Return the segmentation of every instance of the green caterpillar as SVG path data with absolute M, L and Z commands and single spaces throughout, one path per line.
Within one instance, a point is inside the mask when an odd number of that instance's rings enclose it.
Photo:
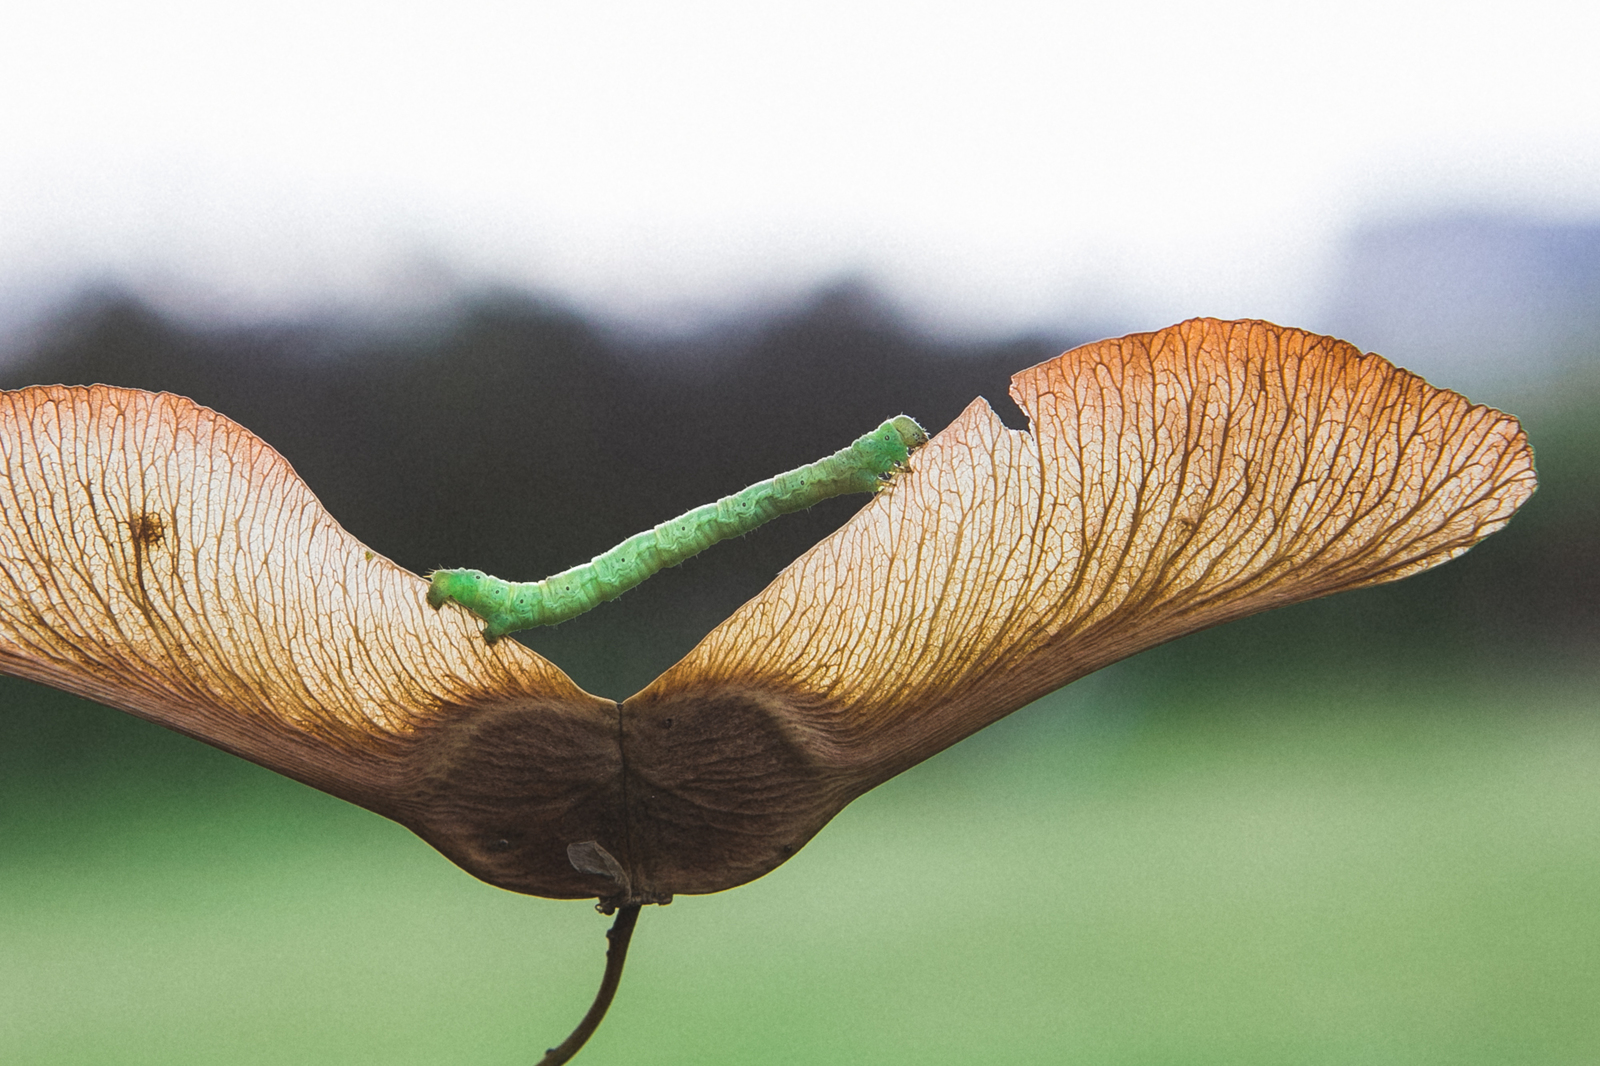
M 538 582 L 510 583 L 472 569 L 437 570 L 431 573 L 427 601 L 435 610 L 451 599 L 485 620 L 484 637 L 491 643 L 514 631 L 563 622 L 617 597 L 666 567 L 675 566 L 724 539 L 744 534 L 781 515 L 808 508 L 821 501 L 841 494 L 876 492 L 916 447 L 926 442 L 927 434 L 913 419 L 900 414 L 829 457 L 779 475 L 653 527 L 589 561 Z

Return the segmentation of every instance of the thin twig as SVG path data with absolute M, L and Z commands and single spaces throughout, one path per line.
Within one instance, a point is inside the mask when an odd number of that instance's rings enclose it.
M 606 954 L 607 961 L 601 985 L 591 1006 L 582 1020 L 568 1038 L 557 1047 L 549 1049 L 537 1066 L 560 1066 L 574 1057 L 592 1035 L 604 1017 L 617 991 L 632 934 L 638 918 L 640 904 L 625 904 L 619 908 L 616 920 L 606 935 L 609 943 Z

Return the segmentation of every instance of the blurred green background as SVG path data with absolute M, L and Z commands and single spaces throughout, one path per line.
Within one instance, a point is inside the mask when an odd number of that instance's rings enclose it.
M 788 864 L 749 887 L 645 911 L 618 1003 L 581 1060 L 598 1063 L 1583 1063 L 1600 1061 L 1600 607 L 1598 343 L 1559 374 L 1483 396 L 1523 417 L 1538 454 L 1542 489 L 1507 529 L 1456 562 L 1407 581 L 1260 616 L 1155 649 L 1042 700 L 859 800 Z M 522 898 L 475 882 L 397 825 L 131 717 L 22 682 L 0 678 L 0 1055 L 3 1063 L 529 1063 L 576 1024 L 598 982 L 606 923 L 588 904 Z M 1010 374 L 1089 337 L 1021 337 L 993 343 L 930 341 L 849 285 L 788 312 L 665 343 L 605 330 L 562 307 L 512 292 L 483 292 L 422 328 L 387 334 L 317 325 L 222 330 L 180 325 L 113 293 L 83 300 L 0 371 L 0 384 L 97 381 L 181 392 L 236 418 L 283 452 L 347 529 L 411 570 L 464 564 L 527 580 L 582 560 L 663 518 L 829 451 L 902 409 L 938 429 L 980 393 L 1019 426 L 1004 389 Z M 641 686 L 860 504 L 839 499 L 720 547 L 583 618 L 527 639 L 592 691 L 619 699 Z

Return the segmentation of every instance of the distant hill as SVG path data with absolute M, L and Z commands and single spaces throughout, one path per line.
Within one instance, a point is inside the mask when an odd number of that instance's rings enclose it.
M 826 289 L 793 311 L 662 344 L 619 337 L 560 306 L 521 292 L 486 293 L 406 332 L 366 333 L 314 326 L 207 330 L 169 321 L 132 299 L 98 299 L 55 322 L 35 350 L 0 371 L 0 385 L 103 382 L 182 393 L 227 414 L 279 448 L 351 533 L 413 570 L 473 565 L 511 579 L 534 579 L 580 562 L 660 520 L 836 449 L 890 415 L 908 412 L 936 431 L 982 394 L 1012 426 L 1024 424 L 1005 392 L 1011 374 L 1088 338 L 1021 338 L 963 345 L 932 340 L 911 328 L 860 287 Z M 1600 378 L 1571 375 L 1552 395 L 1523 400 L 1544 486 L 1513 526 L 1457 562 L 1393 586 L 1340 596 L 1226 627 L 1143 657 L 1138 668 L 1178 677 L 1268 669 L 1405 670 L 1425 658 L 1492 671 L 1532 654 L 1579 661 L 1600 647 L 1600 419 Z M 784 519 L 661 575 L 611 606 L 524 639 L 601 692 L 619 696 L 644 683 L 862 504 L 848 497 Z

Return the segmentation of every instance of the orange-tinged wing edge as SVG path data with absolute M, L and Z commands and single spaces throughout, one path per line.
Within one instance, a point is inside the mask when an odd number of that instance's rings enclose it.
M 856 794 L 1056 687 L 1154 644 L 1260 610 L 1404 576 L 1453 557 L 1503 525 L 1535 488 L 1532 453 L 1517 420 L 1449 392 L 1343 342 L 1263 322 L 1197 319 L 1171 328 L 1087 345 L 1014 376 L 1011 394 L 1032 420 L 1029 432 L 1007 429 L 981 399 L 912 457 L 911 470 L 704 639 L 689 655 L 625 704 L 625 719 L 641 730 L 652 719 L 682 714 L 686 703 L 734 699 L 771 706 L 820 778 L 842 797 Z
M 423 602 L 426 583 L 356 541 L 330 517 L 282 456 L 241 426 L 182 397 L 107 387 L 52 386 L 0 394 L 0 670 L 59 687 L 155 721 L 387 814 L 405 805 L 402 763 L 419 733 L 486 703 L 533 699 L 610 714 L 611 703 L 587 696 L 550 663 L 512 641 L 489 649 L 463 611 L 431 611 Z

